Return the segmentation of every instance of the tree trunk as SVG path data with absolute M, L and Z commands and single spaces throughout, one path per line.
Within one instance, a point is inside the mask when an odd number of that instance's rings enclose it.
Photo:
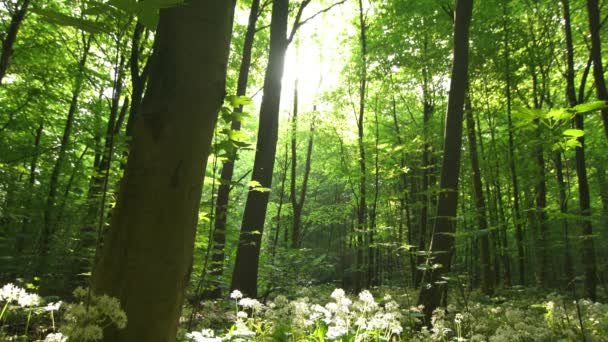
M 563 10 L 564 26 L 566 42 L 567 64 L 566 79 L 567 83 L 566 92 L 570 107 L 574 107 L 578 104 L 575 87 L 574 53 L 571 24 L 569 0 L 561 0 Z M 584 145 L 584 137 L 578 138 L 582 146 L 575 148 L 576 168 L 579 187 L 579 199 L 581 214 L 585 216 L 591 216 L 590 208 L 588 182 L 586 170 L 586 165 Z M 590 238 L 584 238 L 583 243 L 584 250 L 583 255 L 583 265 L 585 265 L 585 294 L 590 298 L 595 298 L 595 255 L 593 245 L 593 240 Z M 565 270 L 567 278 L 567 289 L 571 291 L 575 291 L 575 281 L 572 257 L 570 253 L 569 236 L 567 224 L 564 231 L 566 243 L 566 256 Z M 581 114 L 577 114 L 573 120 L 573 124 L 575 128 L 584 130 L 584 118 Z M 590 219 L 587 219 L 582 222 L 584 235 L 591 235 L 592 227 Z M 586 77 L 583 77 L 581 84 L 581 89 L 583 89 Z
M 18 7 L 11 17 L 11 20 L 5 36 L 2 42 L 2 49 L 0 53 L 0 86 L 2 81 L 6 74 L 11 61 L 11 59 L 13 52 L 13 47 L 19 30 L 27 12 L 29 6 L 30 0 L 24 0 L 22 4 Z
M 234 172 L 234 163 L 236 159 L 236 151 L 233 153 L 229 153 L 228 159 L 223 162 L 222 168 L 220 174 L 220 184 L 218 190 L 216 210 L 214 224 L 212 257 L 211 262 L 210 280 L 216 282 L 215 286 L 211 290 L 208 297 L 215 298 L 219 298 L 222 294 L 222 289 L 219 285 L 219 281 L 222 276 L 224 268 L 225 248 L 227 224 L 227 219 L 230 195 L 231 185 Z M 245 96 L 246 94 L 254 40 L 255 36 L 257 20 L 259 16 L 259 12 L 260 0 L 253 0 L 249 16 L 249 21 L 245 37 L 237 85 L 237 96 Z M 231 124 L 231 130 L 235 131 L 239 131 L 241 127 L 241 122 L 234 117 Z M 235 112 L 242 112 L 244 107 L 240 106 Z
M 39 259 L 35 270 L 38 275 L 44 270 L 50 246 L 50 241 L 55 229 L 55 210 L 59 180 L 70 142 L 75 116 L 78 109 L 78 102 L 83 86 L 85 68 L 88 57 L 92 39 L 92 35 L 83 38 L 83 50 L 79 61 L 70 103 L 57 158 L 53 167 L 49 183 L 49 190 L 46 205 L 44 211 L 44 220 L 39 245 L 38 257 Z
M 446 119 L 444 146 L 437 214 L 430 250 L 435 258 L 434 263 L 442 266 L 425 271 L 417 303 L 424 305 L 425 323 L 429 326 L 432 313 L 439 304 L 444 287 L 436 283 L 445 272 L 449 271 L 452 255 L 454 251 L 454 236 L 456 225 L 456 216 L 458 197 L 458 188 L 462 139 L 462 122 L 468 71 L 469 29 L 472 14 L 473 0 L 457 0 L 455 13 L 453 61 Z
M 293 210 L 292 242 L 291 245 L 294 249 L 300 248 L 301 244 L 301 229 L 302 213 L 304 205 L 311 166 L 311 157 L 313 144 L 314 126 L 314 117 L 312 120 L 310 128 L 310 133 L 307 148 L 305 167 L 301 189 L 299 194 L 297 194 L 296 184 L 297 172 L 297 146 L 298 108 L 298 83 L 296 79 L 294 87 L 294 105 L 292 119 L 291 152 L 291 177 L 290 181 L 291 202 Z
M 508 137 L 509 165 L 513 191 L 513 219 L 516 230 L 515 235 L 518 254 L 519 278 L 520 285 L 526 285 L 526 263 L 524 251 L 524 238 L 521 213 L 520 208 L 520 197 L 515 161 L 515 148 L 513 134 L 514 127 L 512 121 L 512 97 L 511 93 L 510 56 L 508 20 L 508 6 L 509 0 L 503 0 L 503 29 L 505 33 L 504 43 L 505 47 L 504 60 L 505 58 L 505 73 L 506 93 L 507 105 Z
M 490 248 L 488 224 L 486 216 L 486 210 L 477 151 L 477 145 L 475 131 L 475 125 L 472 114 L 471 101 L 467 98 L 465 106 L 465 113 L 467 126 L 469 147 L 469 153 L 471 165 L 474 201 L 476 209 L 477 226 L 480 233 L 479 237 L 480 249 L 481 276 L 482 284 L 481 289 L 483 294 L 492 295 L 494 290 L 494 278 L 490 255 Z
M 270 50 L 264 84 L 263 97 L 260 112 L 260 119 L 252 179 L 260 183 L 263 188 L 271 188 L 276 149 L 276 145 L 278 134 L 278 121 L 285 53 L 288 45 L 287 34 L 287 22 L 289 11 L 289 0 L 284 0 L 273 0 L 270 32 Z M 244 212 L 236 258 L 232 279 L 231 289 L 238 289 L 253 297 L 257 297 L 257 280 L 261 241 L 269 196 L 269 192 L 251 189 L 248 194 Z
M 29 234 L 30 225 L 32 221 L 32 211 L 30 207 L 31 203 L 34 198 L 34 193 L 33 193 L 36 180 L 36 176 L 38 165 L 38 160 L 40 153 L 40 144 L 42 136 L 44 124 L 42 121 L 36 130 L 36 133 L 34 141 L 34 152 L 30 164 L 28 182 L 27 186 L 28 194 L 24 208 L 29 211 L 24 217 L 22 221 L 21 230 L 17 237 L 15 244 L 15 255 L 20 257 L 25 247 L 25 242 Z
M 365 273 L 364 266 L 365 268 L 364 255 L 364 243 L 367 226 L 366 178 L 366 162 L 364 140 L 364 129 L 365 101 L 367 85 L 367 33 L 363 5 L 362 0 L 359 0 L 359 21 L 360 31 L 359 42 L 361 46 L 361 64 L 359 78 L 359 108 L 357 121 L 358 135 L 359 163 L 359 202 L 357 206 L 357 226 L 355 230 L 357 238 L 357 245 L 355 279 L 355 286 L 358 291 L 363 284 L 363 276 Z
M 601 22 L 600 24 L 598 0 L 587 0 L 587 5 L 589 21 L 589 25 L 591 36 L 591 55 L 593 62 L 593 71 L 598 99 L 605 101 L 608 101 L 608 92 L 605 81 L 602 61 L 602 57 L 600 33 Z M 602 118 L 606 137 L 608 138 L 608 109 L 604 108 L 602 111 Z
M 107 327 L 103 342 L 144 341 L 175 341 L 181 309 L 191 269 L 196 226 L 204 173 L 216 120 L 225 92 L 226 69 L 235 1 L 213 0 L 193 0 L 183 5 L 161 10 L 155 45 L 155 51 L 150 62 L 150 78 L 140 113 L 134 125 L 130 152 L 109 231 L 105 238 L 101 257 L 93 273 L 93 287 L 96 292 L 118 297 L 128 317 L 128 326 L 122 330 Z

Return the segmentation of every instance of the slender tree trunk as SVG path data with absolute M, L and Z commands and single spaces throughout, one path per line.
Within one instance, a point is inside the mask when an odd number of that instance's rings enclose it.
M 142 99 L 149 73 L 149 58 L 141 71 L 140 69 L 140 63 L 142 34 L 144 33 L 145 27 L 138 21 L 136 24 L 131 41 L 131 52 L 129 60 L 129 66 L 131 78 L 131 100 L 126 128 L 126 134 L 131 139 L 132 135 L 133 126 L 140 108 Z
M 287 171 L 289 164 L 289 160 L 288 155 L 289 147 L 287 141 L 285 144 L 284 158 L 284 162 L 282 170 L 283 171 L 280 177 L 281 181 L 279 196 L 279 202 L 277 212 L 277 224 L 275 234 L 273 241 L 272 249 L 271 264 L 274 264 L 275 257 L 278 246 L 278 242 L 280 234 L 282 222 L 282 218 L 281 214 L 285 196 L 285 184 L 287 176 Z M 288 231 L 287 227 L 284 228 L 286 233 Z M 288 232 L 283 236 L 288 237 Z
M 29 230 L 32 219 L 31 214 L 33 210 L 30 207 L 32 201 L 34 197 L 33 193 L 35 184 L 38 165 L 38 160 L 40 153 L 40 144 L 45 123 L 41 122 L 36 130 L 34 142 L 34 146 L 32 159 L 30 163 L 29 174 L 27 187 L 28 195 L 24 207 L 28 210 L 28 214 L 24 216 L 21 226 L 21 230 L 17 237 L 15 244 L 15 255 L 20 256 L 25 248 L 25 242 L 29 234 Z
M 38 255 L 39 259 L 35 270 L 39 275 L 46 265 L 46 261 L 50 246 L 50 241 L 55 229 L 55 209 L 59 184 L 59 179 L 70 142 L 74 122 L 78 106 L 78 102 L 83 86 L 85 68 L 88 57 L 92 38 L 92 34 L 85 38 L 83 35 L 83 50 L 79 61 L 74 84 L 72 91 L 72 96 L 69 107 L 57 159 L 54 164 L 51 174 L 46 204 L 44 211 L 44 220 L 39 244 Z
M 591 213 L 586 165 L 584 143 L 584 137 L 579 137 L 579 141 L 581 145 L 575 149 L 576 167 L 579 191 L 579 200 L 581 213 L 586 219 L 582 221 L 583 235 L 583 265 L 585 265 L 585 296 L 595 299 L 595 282 L 596 278 L 595 263 L 595 254 L 592 237 L 592 227 L 590 217 Z M 575 89 L 574 50 L 573 45 L 569 0 L 561 0 L 563 10 L 564 26 L 566 41 L 567 65 L 566 80 L 567 82 L 566 93 L 570 106 L 573 107 L 578 104 Z M 566 224 L 564 233 L 566 241 L 566 259 L 565 268 L 567 279 L 567 289 L 571 291 L 575 291 L 574 282 L 575 282 L 572 258 L 570 252 L 568 227 Z M 573 126 L 578 129 L 584 130 L 584 117 L 580 114 L 576 114 L 573 120 Z M 581 88 L 585 86 L 582 82 Z M 592 2 L 588 0 L 588 4 Z
M 105 220 L 105 206 L 104 199 L 106 194 L 114 149 L 114 144 L 115 136 L 119 133 L 121 124 L 120 118 L 125 116 L 129 105 L 127 98 L 121 107 L 119 102 L 122 93 L 123 83 L 124 58 L 117 55 L 115 63 L 116 74 L 114 76 L 114 81 L 110 105 L 110 109 L 103 148 L 99 157 L 99 162 L 94 164 L 93 174 L 91 177 L 88 199 L 88 207 L 85 221 L 80 230 L 80 238 L 77 243 L 76 254 L 75 274 L 81 274 L 89 272 L 91 268 L 95 251 L 99 246 L 97 236 L 102 232 L 98 232 L 96 228 L 100 225 L 100 220 Z
M 367 213 L 366 190 L 366 162 L 364 140 L 364 129 L 365 101 L 367 85 L 367 35 L 365 18 L 362 0 L 359 0 L 359 21 L 360 31 L 359 42 L 361 46 L 361 65 L 359 73 L 359 108 L 357 121 L 358 135 L 359 163 L 359 202 L 357 206 L 357 227 L 355 231 L 358 238 L 356 258 L 357 268 L 355 272 L 355 286 L 358 291 L 363 284 L 363 274 L 365 274 L 364 249 L 365 234 L 367 230 Z
M 271 188 L 278 133 L 278 119 L 285 53 L 288 45 L 287 34 L 287 21 L 289 10 L 289 0 L 274 0 L 272 7 L 272 14 L 270 31 L 270 49 L 267 69 L 265 74 L 264 91 L 260 112 L 260 119 L 252 179 L 260 183 L 263 188 Z M 257 297 L 257 280 L 261 241 L 269 196 L 269 192 L 251 189 L 248 194 L 244 212 L 236 258 L 232 279 L 231 289 L 238 289 L 253 297 Z
M 368 239 L 369 243 L 368 250 L 369 255 L 367 287 L 370 288 L 378 285 L 377 268 L 379 264 L 378 255 L 379 248 L 375 246 L 375 234 L 377 223 L 377 213 L 379 189 L 379 151 L 378 147 L 379 143 L 379 134 L 378 111 L 377 107 L 374 112 L 375 126 L 375 142 L 374 165 L 374 196 L 369 215 L 370 217 L 370 222 L 368 234 Z
M 602 42 L 600 38 L 600 15 L 599 11 L 598 0 L 587 0 L 587 5 L 590 31 L 591 35 L 591 55 L 593 63 L 593 71 L 598 99 L 605 101 L 608 101 L 608 92 L 604 77 L 604 71 L 602 61 L 602 55 L 601 46 Z M 608 109 L 602 109 L 602 118 L 606 137 L 608 138 Z
M 302 213 L 304 205 L 311 166 L 311 157 L 313 144 L 314 126 L 314 117 L 310 127 L 310 133 L 307 148 L 305 166 L 301 188 L 299 194 L 297 194 L 296 183 L 297 174 L 296 170 L 297 162 L 297 141 L 296 137 L 297 131 L 297 115 L 298 111 L 297 107 L 298 103 L 297 98 L 297 80 L 294 90 L 294 107 L 292 119 L 291 155 L 291 181 L 290 185 L 291 193 L 291 202 L 293 210 L 292 243 L 292 248 L 296 249 L 301 247 L 301 223 Z
M 431 149 L 429 129 L 429 122 L 434 109 L 431 101 L 429 92 L 428 69 L 424 67 L 423 74 L 423 97 L 424 101 L 423 106 L 423 140 L 424 138 L 422 157 L 422 184 L 420 200 L 422 204 L 420 212 L 418 251 L 426 251 L 426 245 L 428 233 L 428 217 L 429 195 L 428 196 L 430 172 L 431 165 L 430 158 Z M 429 256 L 428 255 L 420 254 L 417 259 L 417 265 L 424 265 Z M 418 270 L 416 274 L 417 275 L 415 285 L 419 287 L 423 271 Z M 425 35 L 424 50 L 426 52 L 428 42 Z
M 225 248 L 228 212 L 231 184 L 234 172 L 234 163 L 236 159 L 236 151 L 233 152 L 223 164 L 220 174 L 221 180 L 218 190 L 215 220 L 214 224 L 213 245 L 210 277 L 212 281 L 218 282 L 222 276 L 224 268 Z M 237 96 L 246 96 L 254 40 L 255 36 L 257 20 L 259 16 L 259 12 L 260 0 L 253 0 L 250 11 L 249 20 L 244 42 L 237 84 Z M 222 288 L 219 286 L 215 286 L 209 295 L 212 298 L 219 298 L 222 294 Z M 241 123 L 238 119 L 234 118 L 231 124 L 231 130 L 239 131 L 241 127 Z M 240 113 L 244 110 L 242 106 L 236 109 L 236 112 Z
M 193 0 L 183 5 L 161 10 L 154 51 L 151 61 L 150 78 L 140 113 L 133 127 L 133 138 L 124 176 L 108 234 L 105 239 L 101 257 L 92 275 L 94 292 L 117 296 L 128 318 L 128 326 L 122 330 L 107 327 L 103 341 L 110 342 L 145 341 L 175 341 L 181 309 L 191 269 L 197 219 L 205 168 L 218 112 L 223 101 L 227 61 L 235 1 L 213 0 Z
M 2 42 L 2 49 L 0 53 L 0 85 L 8 70 L 13 52 L 13 47 L 17 37 L 18 32 L 26 15 L 31 0 L 24 0 L 18 7 L 13 14 L 5 36 Z
M 526 261 L 524 251 L 524 238 L 521 213 L 520 208 L 520 196 L 515 161 L 515 149 L 513 133 L 514 130 L 511 113 L 512 105 L 510 63 L 511 58 L 510 55 L 508 17 L 508 8 L 509 0 L 503 0 L 503 29 L 505 33 L 504 40 L 504 48 L 506 93 L 507 105 L 508 135 L 509 167 L 511 176 L 513 192 L 513 219 L 516 230 L 515 235 L 518 253 L 519 281 L 520 285 L 526 285 Z
M 440 303 L 444 287 L 436 283 L 441 276 L 450 269 L 451 260 L 454 250 L 454 236 L 456 225 L 456 215 L 458 199 L 458 188 L 462 139 L 462 122 L 468 71 L 469 29 L 472 14 L 473 0 L 457 0 L 455 13 L 454 34 L 454 52 L 447 112 L 442 167 L 437 212 L 430 249 L 435 258 L 434 263 L 441 265 L 440 267 L 429 269 L 424 274 L 418 299 L 418 303 L 424 305 L 425 323 L 429 326 L 432 313 Z
M 471 104 L 468 98 L 465 104 L 465 113 L 467 126 L 469 147 L 469 153 L 471 164 L 473 192 L 476 211 L 477 225 L 480 233 L 479 237 L 480 249 L 481 277 L 482 281 L 481 291 L 487 295 L 492 295 L 494 290 L 494 278 L 490 255 L 490 246 L 488 225 L 486 215 L 486 210 L 477 151 L 477 145 L 475 131 L 475 124 L 473 118 Z

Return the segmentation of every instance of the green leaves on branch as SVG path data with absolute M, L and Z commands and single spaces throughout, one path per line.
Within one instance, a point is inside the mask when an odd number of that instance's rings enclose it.
M 560 124 L 571 119 L 578 114 L 582 115 L 608 108 L 608 102 L 604 101 L 594 101 L 575 106 L 571 108 L 562 108 L 552 109 L 547 112 L 541 109 L 537 109 L 521 107 L 514 110 L 514 115 L 525 122 L 522 123 L 526 125 L 536 120 L 551 129 L 555 128 Z M 553 146 L 553 150 L 570 150 L 582 146 L 579 138 L 584 137 L 585 131 L 578 129 L 567 129 L 562 132 L 561 137 Z
M 158 23 L 160 10 L 184 4 L 184 0 L 147 0 L 143 1 L 133 0 L 110 0 L 108 3 L 117 8 L 129 14 L 136 16 L 145 27 L 151 30 L 155 30 Z
M 107 31 L 101 24 L 88 20 L 81 18 L 73 17 L 56 11 L 36 8 L 32 8 L 32 12 L 37 14 L 47 21 L 56 25 L 73 27 L 81 30 L 87 32 L 94 34 L 101 33 L 107 33 Z
M 83 14 L 87 16 L 94 16 L 107 15 L 111 17 L 119 16 L 121 11 L 130 16 L 135 16 L 147 28 L 151 30 L 155 30 L 158 23 L 160 10 L 184 4 L 184 0 L 147 0 L 143 1 L 133 0 L 111 0 L 107 2 L 103 2 L 100 0 L 95 0 L 90 3 L 88 8 L 84 10 Z M 70 26 L 92 34 L 105 33 L 111 32 L 108 28 L 97 22 L 80 17 L 76 17 L 53 10 L 38 8 L 33 8 L 31 11 L 39 15 L 49 22 L 62 26 Z

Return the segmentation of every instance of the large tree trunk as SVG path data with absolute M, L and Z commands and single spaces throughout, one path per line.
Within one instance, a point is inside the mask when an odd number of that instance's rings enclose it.
M 0 85 L 2 81 L 6 74 L 10 63 L 13 52 L 13 47 L 19 30 L 27 12 L 29 6 L 30 0 L 24 0 L 20 6 L 16 9 L 11 18 L 9 26 L 2 42 L 2 49 L 0 53 Z
M 477 151 L 477 144 L 475 132 L 475 123 L 473 119 L 470 100 L 466 100 L 465 111 L 467 127 L 469 148 L 469 153 L 471 164 L 473 192 L 476 211 L 477 226 L 480 233 L 479 237 L 480 249 L 481 276 L 482 284 L 481 289 L 484 294 L 488 295 L 492 295 L 494 290 L 494 285 L 493 281 L 494 277 L 490 257 L 490 248 L 488 224 L 486 216 L 486 210 Z
M 222 291 L 220 280 L 222 276 L 224 268 L 224 259 L 225 255 L 224 251 L 226 239 L 227 218 L 229 203 L 229 198 L 234 169 L 234 162 L 236 159 L 236 151 L 229 154 L 229 158 L 224 162 L 220 173 L 221 181 L 218 191 L 213 236 L 213 245 L 210 275 L 211 280 L 214 284 L 209 294 L 210 298 L 217 298 L 221 297 Z M 237 96 L 242 96 L 246 95 L 249 74 L 257 21 L 259 14 L 260 0 L 253 0 L 249 16 L 249 20 L 244 42 L 238 79 L 237 84 Z M 234 118 L 231 123 L 231 130 L 239 131 L 241 127 L 241 122 Z M 243 112 L 243 106 L 236 109 L 237 112 Z
M 463 109 L 468 71 L 469 27 L 472 14 L 473 0 L 457 0 L 455 13 L 453 62 L 444 137 L 444 146 L 440 185 L 440 194 L 438 199 L 437 216 L 434 227 L 434 232 L 431 243 L 430 250 L 435 258 L 434 263 L 442 266 L 425 271 L 419 294 L 418 303 L 424 305 L 425 323 L 429 326 L 432 313 L 440 303 L 444 287 L 436 283 L 445 272 L 449 271 L 454 248 L 454 236 L 456 225 L 456 216 L 458 197 L 458 190 L 462 137 L 462 129 Z
M 261 106 L 257 145 L 252 176 L 252 180 L 259 182 L 263 188 L 271 188 L 278 133 L 278 121 L 285 53 L 288 45 L 287 32 L 287 22 L 289 11 L 289 0 L 284 0 L 273 0 L 270 34 L 270 50 L 264 85 L 264 93 Z M 250 296 L 257 296 L 257 279 L 261 242 L 269 196 L 269 192 L 252 189 L 248 194 L 244 212 L 241 230 L 232 280 L 231 289 L 238 289 Z
M 197 219 L 205 168 L 216 120 L 225 92 L 225 76 L 235 1 L 215 0 L 192 0 L 183 5 L 162 10 L 156 35 L 155 48 L 150 67 L 150 78 L 140 113 L 134 125 L 130 153 L 108 234 L 105 239 L 101 257 L 93 273 L 93 288 L 96 292 L 118 297 L 128 317 L 128 325 L 124 330 L 106 329 L 103 340 L 109 342 L 146 341 L 175 341 L 180 313 L 191 269 Z
M 600 24 L 598 0 L 587 0 L 587 5 L 589 21 L 589 25 L 591 36 L 591 55 L 593 63 L 593 72 L 598 98 L 601 100 L 608 101 L 608 92 L 605 81 L 602 61 L 602 57 L 600 33 Z M 608 138 L 608 109 L 604 108 L 602 111 L 602 118 L 606 137 Z

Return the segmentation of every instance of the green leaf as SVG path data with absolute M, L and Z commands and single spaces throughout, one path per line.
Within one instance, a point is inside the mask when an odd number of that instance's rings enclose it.
M 535 109 L 523 107 L 519 107 L 514 110 L 513 115 L 517 117 L 522 119 L 531 121 L 543 117 L 544 115 L 543 111 L 539 109 Z
M 583 114 L 603 109 L 608 108 L 608 102 L 604 101 L 592 101 L 594 102 L 583 103 L 585 104 L 580 104 L 574 107 L 572 109 L 578 113 Z
M 568 129 L 563 132 L 563 136 L 576 137 L 576 138 L 584 136 L 584 131 L 579 129 Z
M 230 103 L 230 104 L 233 108 L 237 108 L 241 106 L 244 106 L 253 104 L 253 103 L 252 99 L 246 96 L 241 96 L 231 95 L 226 97 L 226 101 Z
M 94 34 L 105 32 L 108 32 L 104 27 L 97 23 L 87 20 L 66 15 L 55 11 L 42 9 L 37 9 L 35 8 L 31 11 L 39 15 L 47 21 L 61 26 L 68 26 L 76 28 L 81 30 L 87 32 Z
M 571 110 L 564 108 L 561 108 L 557 109 L 553 109 L 546 114 L 546 118 L 555 120 L 557 121 L 570 119 L 572 115 Z

